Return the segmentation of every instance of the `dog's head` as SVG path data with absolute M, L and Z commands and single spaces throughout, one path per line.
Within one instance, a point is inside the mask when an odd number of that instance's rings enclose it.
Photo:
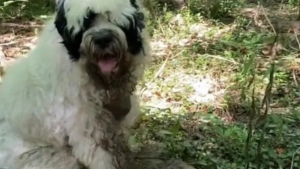
M 70 59 L 75 62 L 83 63 L 84 67 L 92 80 L 101 85 L 107 86 L 114 82 L 117 79 L 127 78 L 126 75 L 130 76 L 141 57 L 145 57 L 145 50 L 146 42 L 143 36 L 143 32 L 145 27 L 144 18 L 144 14 L 139 3 L 134 0 L 59 0 L 57 3 L 55 25 L 58 32 L 61 36 L 63 40 L 62 43 L 66 48 L 70 56 Z

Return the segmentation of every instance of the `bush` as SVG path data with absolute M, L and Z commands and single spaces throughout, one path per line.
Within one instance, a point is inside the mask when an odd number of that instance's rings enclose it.
M 5 21 L 22 19 L 31 20 L 36 18 L 40 16 L 41 15 L 49 14 L 53 13 L 55 5 L 55 1 L 53 0 L 0 0 L 0 18 L 1 18 Z
M 208 18 L 213 19 L 217 19 L 227 17 L 231 15 L 233 11 L 239 7 L 243 4 L 242 0 L 143 0 L 144 5 L 151 14 L 152 15 L 163 14 L 165 8 L 169 11 L 177 11 L 177 10 L 182 8 L 186 8 L 193 14 L 200 14 L 205 17 Z
M 187 5 L 191 12 L 195 14 L 199 14 L 198 13 L 207 18 L 218 19 L 221 17 L 226 17 L 230 16 L 232 12 L 236 9 L 241 6 L 242 2 L 238 0 L 189 0 Z

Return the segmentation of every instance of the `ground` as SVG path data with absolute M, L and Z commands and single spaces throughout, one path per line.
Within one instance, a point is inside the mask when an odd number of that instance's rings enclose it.
M 133 129 L 133 134 L 129 141 L 134 149 L 157 146 L 161 151 L 159 158 L 180 158 L 200 169 L 231 169 L 250 168 L 275 169 L 300 168 L 300 115 L 299 111 L 300 95 L 299 83 L 300 79 L 300 63 L 299 53 L 300 45 L 297 35 L 300 27 L 300 23 L 297 19 L 297 8 L 293 8 L 297 0 L 281 1 L 270 0 L 263 3 L 253 1 L 242 2 L 231 0 L 219 0 L 214 2 L 206 0 L 191 0 L 180 9 L 174 9 L 161 4 L 154 0 L 145 0 L 149 19 L 148 24 L 152 38 L 153 58 L 150 66 L 145 75 L 144 81 L 139 84 L 138 91 L 141 98 L 143 113 L 143 118 Z M 0 6 L 0 16 L 3 20 L 0 26 L 0 47 L 1 65 L 4 69 L 18 57 L 25 57 L 27 52 L 32 48 L 41 28 L 42 24 L 53 10 L 52 3 L 33 0 L 29 2 L 16 2 L 7 6 Z

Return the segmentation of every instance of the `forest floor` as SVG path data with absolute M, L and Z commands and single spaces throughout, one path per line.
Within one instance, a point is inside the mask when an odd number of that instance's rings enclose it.
M 152 39 L 153 59 L 149 68 L 146 72 L 144 81 L 139 84 L 138 91 L 141 98 L 143 118 L 135 127 L 132 136 L 129 141 L 134 148 L 160 146 L 162 158 L 180 158 L 200 169 L 242 169 L 249 164 L 249 168 L 277 169 L 300 168 L 300 115 L 299 111 L 300 95 L 300 61 L 299 54 L 300 44 L 297 36 L 300 26 L 300 21 L 297 21 L 297 10 L 286 4 L 272 3 L 258 5 L 253 3 L 239 4 L 227 15 L 213 19 L 205 17 L 186 7 L 180 10 L 173 11 L 163 7 L 149 8 L 149 19 L 148 24 Z M 25 57 L 29 50 L 33 48 L 44 22 L 53 11 L 53 6 L 46 4 L 37 4 L 22 3 L 12 7 L 0 8 L 0 15 L 3 19 L 0 23 L 0 53 L 1 65 L 4 69 L 20 57 Z M 269 91 L 268 85 L 272 87 Z

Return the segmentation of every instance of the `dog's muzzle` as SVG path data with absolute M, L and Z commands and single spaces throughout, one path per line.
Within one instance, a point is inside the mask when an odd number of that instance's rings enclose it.
M 81 51 L 87 58 L 87 60 L 97 66 L 102 75 L 109 77 L 112 74 L 116 74 L 119 70 L 120 65 L 127 49 L 126 38 L 122 37 L 119 32 L 113 29 L 105 28 L 100 29 L 92 29 L 86 33 L 81 46 Z
M 104 29 L 98 33 L 93 36 L 93 42 L 95 45 L 99 50 L 99 55 L 97 61 L 98 65 L 101 70 L 102 74 L 106 75 L 112 73 L 110 72 L 114 72 L 118 71 L 118 69 L 117 65 L 121 58 L 121 54 L 123 53 L 119 51 L 123 49 L 120 49 L 122 45 L 119 43 L 118 39 L 115 35 L 112 30 L 108 29 Z

